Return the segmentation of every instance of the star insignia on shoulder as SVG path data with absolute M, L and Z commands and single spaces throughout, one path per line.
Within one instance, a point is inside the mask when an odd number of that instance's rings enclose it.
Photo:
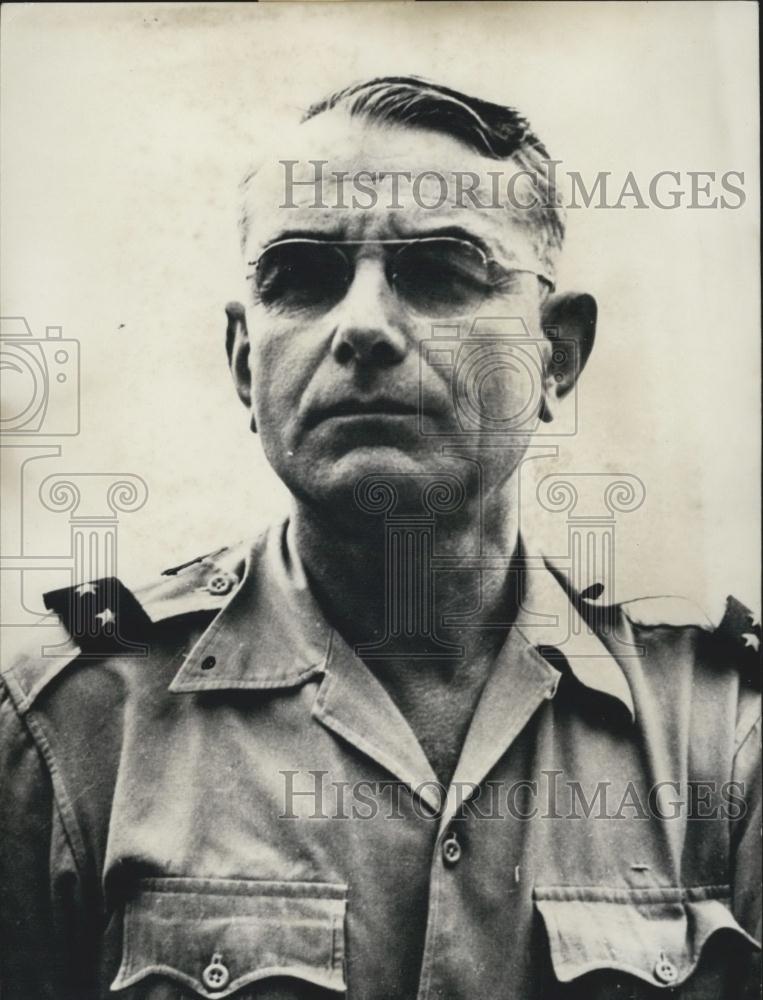
M 96 595 L 97 589 L 93 583 L 83 583 L 74 588 L 76 593 L 79 597 L 83 597 L 87 595 Z
M 105 608 L 102 612 L 96 614 L 94 617 L 101 621 L 102 625 L 106 626 L 115 622 L 115 615 L 109 608 Z
M 761 639 L 760 616 L 730 595 L 727 599 L 725 613 L 716 631 L 717 635 L 727 643 L 732 650 L 736 649 L 736 658 L 743 673 L 752 685 L 759 688 L 761 680 L 760 662 L 759 658 Z
M 758 636 L 752 633 L 743 633 L 741 637 L 746 647 L 751 648 L 756 652 L 758 652 L 760 645 L 760 640 Z

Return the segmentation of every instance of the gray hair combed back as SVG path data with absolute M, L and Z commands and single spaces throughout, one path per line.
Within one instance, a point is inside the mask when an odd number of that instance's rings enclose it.
M 417 76 L 385 76 L 358 82 L 334 92 L 311 105 L 300 120 L 305 122 L 332 110 L 342 110 L 352 117 L 360 117 L 368 121 L 433 131 L 453 138 L 480 155 L 497 160 L 510 160 L 532 177 L 537 204 L 527 210 L 528 221 L 536 227 L 538 255 L 548 274 L 553 275 L 565 235 L 566 217 L 561 198 L 555 186 L 550 156 L 544 144 L 532 130 L 528 121 L 517 109 L 476 98 Z M 251 178 L 253 172 L 243 181 L 244 186 Z

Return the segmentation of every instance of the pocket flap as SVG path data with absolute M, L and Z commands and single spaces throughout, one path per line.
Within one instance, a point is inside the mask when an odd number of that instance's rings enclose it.
M 347 887 L 339 884 L 178 878 L 143 879 L 125 908 L 122 964 L 110 989 L 121 990 L 150 975 L 165 975 L 193 989 L 202 998 L 221 1000 L 250 982 L 273 976 L 291 976 L 339 993 L 347 989 L 344 980 L 344 923 Z
M 537 888 L 533 893 L 536 907 L 543 919 L 548 937 L 555 976 L 559 982 L 568 982 L 594 970 L 610 969 L 628 973 L 654 986 L 669 988 L 682 984 L 695 970 L 705 944 L 714 933 L 725 930 L 743 938 L 755 949 L 761 946 L 741 928 L 728 906 L 729 887 L 715 887 L 618 890 L 614 889 L 565 887 Z

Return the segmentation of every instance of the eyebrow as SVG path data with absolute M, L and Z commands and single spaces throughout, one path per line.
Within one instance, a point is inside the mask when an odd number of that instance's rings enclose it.
M 488 259 L 497 261 L 505 266 L 510 267 L 520 260 L 520 256 L 508 248 L 492 245 L 486 240 L 472 231 L 457 225 L 450 225 L 435 228 L 431 230 L 420 230 L 415 233 L 405 234 L 403 238 L 451 237 L 459 239 L 472 244 L 481 249 Z
M 285 241 L 303 239 L 303 240 L 331 242 L 342 240 L 342 230 L 322 230 L 294 229 L 282 231 L 258 248 L 256 259 L 247 261 L 248 266 L 255 265 L 260 256 L 271 247 Z
M 270 246 L 287 240 L 300 239 L 329 242 L 342 240 L 344 232 L 340 229 L 327 230 L 293 229 L 283 231 L 263 245 L 263 249 L 267 249 Z

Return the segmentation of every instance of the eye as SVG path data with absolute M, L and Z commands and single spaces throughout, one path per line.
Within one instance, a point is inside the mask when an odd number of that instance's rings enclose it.
M 413 243 L 401 250 L 396 259 L 395 278 L 398 290 L 413 308 L 429 316 L 451 315 L 472 307 L 483 299 L 489 290 L 489 278 L 487 261 L 479 248 L 467 242 L 454 239 L 432 239 Z
M 491 277 L 491 286 L 498 292 L 505 295 L 518 295 L 527 293 L 535 284 L 537 277 L 534 273 L 519 269 L 505 269 L 496 264 L 494 273 Z
M 254 276 L 256 293 L 260 302 L 268 307 L 289 311 L 316 308 L 329 308 L 342 298 L 350 282 L 350 265 L 340 250 L 335 246 L 325 243 L 295 240 L 273 245 L 265 250 L 257 262 Z

